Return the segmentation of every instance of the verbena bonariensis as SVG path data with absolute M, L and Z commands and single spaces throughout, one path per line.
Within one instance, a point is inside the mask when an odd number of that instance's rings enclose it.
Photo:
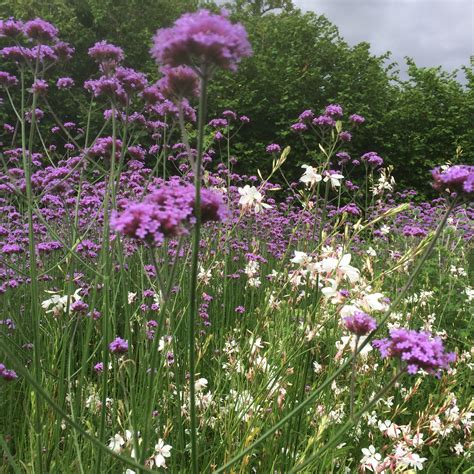
M 243 26 L 232 24 L 228 17 L 200 11 L 157 33 L 153 50 L 163 76 L 157 81 L 128 67 L 121 47 L 101 41 L 88 50 L 99 71 L 79 90 L 71 77 L 54 77 L 60 62 L 72 55 L 72 48 L 59 40 L 55 26 L 41 20 L 24 23 L 10 19 L 1 21 L 2 54 L 8 71 L 0 72 L 0 85 L 8 100 L 16 95 L 23 82 L 25 97 L 35 97 L 36 103 L 4 124 L 0 194 L 0 290 L 4 314 L 0 319 L 1 352 L 0 376 L 3 390 L 0 405 L 24 429 L 14 433 L 11 453 L 27 461 L 35 444 L 28 425 L 15 416 L 12 404 L 21 398 L 28 412 L 36 409 L 38 388 L 27 372 L 36 343 L 40 342 L 39 378 L 49 397 L 67 409 L 47 408 L 48 420 L 79 420 L 101 439 L 95 444 L 83 433 L 72 436 L 69 427 L 51 428 L 41 441 L 51 456 L 42 457 L 43 445 L 36 457 L 48 470 L 57 459 L 77 469 L 76 454 L 86 470 L 99 466 L 97 455 L 107 446 L 115 454 L 126 454 L 126 461 L 102 460 L 102 468 L 137 467 L 132 459 L 143 459 L 148 467 L 170 467 L 174 472 L 188 466 L 191 399 L 195 402 L 200 467 L 218 469 L 236 454 L 244 470 L 289 472 L 297 463 L 306 462 L 325 440 L 314 438 L 316 426 L 331 443 L 332 427 L 353 420 L 357 428 L 345 430 L 347 446 L 334 448 L 332 455 L 353 469 L 358 469 L 359 446 L 365 446 L 359 469 L 402 469 L 421 460 L 420 430 L 426 430 L 430 445 L 445 443 L 445 434 L 468 432 L 467 409 L 459 408 L 448 393 L 463 394 L 456 387 L 456 372 L 463 373 L 470 359 L 464 350 L 452 371 L 454 356 L 443 349 L 458 344 L 454 338 L 440 342 L 462 322 L 462 312 L 450 308 L 445 319 L 443 303 L 469 304 L 473 291 L 459 286 L 468 280 L 462 265 L 463 243 L 472 241 L 474 212 L 465 202 L 472 199 L 472 166 L 456 166 L 433 171 L 434 187 L 445 195 L 430 202 L 415 201 L 416 191 L 399 191 L 379 153 L 349 148 L 366 119 L 358 114 L 348 115 L 339 103 L 301 113 L 291 128 L 311 148 L 298 181 L 276 180 L 293 158 L 281 141 L 255 150 L 271 162 L 269 177 L 248 175 L 232 147 L 232 137 L 251 120 L 230 109 L 204 123 L 202 149 L 195 145 L 193 133 L 177 133 L 183 122 L 187 131 L 194 129 L 197 116 L 192 104 L 215 68 L 234 69 L 251 52 Z M 198 353 L 197 370 L 201 371 L 191 386 L 187 325 L 190 237 L 196 218 L 196 177 L 202 176 L 199 212 L 204 227 L 199 244 L 196 333 L 191 341 Z M 103 114 L 103 131 L 95 137 L 86 117 L 65 117 L 49 109 L 49 97 L 73 92 L 93 99 Z M 420 278 L 412 295 L 399 290 L 424 248 L 429 246 L 438 222 L 454 199 L 457 204 L 441 236 L 436 258 L 427 262 L 434 267 Z M 393 397 L 377 397 L 376 389 L 389 386 L 390 364 L 383 362 L 371 346 L 382 348 L 384 357 L 402 360 L 402 369 L 417 376 L 408 383 L 401 379 Z M 31 261 L 37 265 L 39 339 L 30 331 Z M 446 383 L 441 383 L 439 399 L 420 387 L 426 373 L 439 375 L 442 368 Z M 390 329 L 390 338 L 370 344 L 377 327 Z M 32 131 L 33 141 L 23 145 L 20 128 Z M 347 397 L 350 377 L 345 369 L 352 359 L 354 383 Z M 394 406 L 409 406 L 410 420 L 395 410 Z M 310 469 L 330 472 L 337 467 L 315 464 Z M 26 209 L 32 210 L 33 248 Z M 372 444 L 383 446 L 384 460 Z M 401 307 L 392 311 L 391 304 L 399 299 Z M 255 457 L 239 449 L 243 443 Z M 420 405 L 409 404 L 422 395 Z M 287 419 L 293 408 L 301 412 Z M 31 200 L 24 200 L 30 185 Z

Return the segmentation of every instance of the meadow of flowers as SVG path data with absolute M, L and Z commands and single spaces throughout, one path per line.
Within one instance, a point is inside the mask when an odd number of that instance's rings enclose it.
M 288 182 L 285 172 L 295 160 L 289 147 L 274 143 L 254 152 L 273 164 L 268 175 L 249 176 L 233 150 L 232 140 L 242 127 L 252 127 L 252 118 L 227 109 L 217 117 L 206 117 L 208 87 L 217 69 L 235 71 L 252 52 L 245 29 L 225 16 L 203 10 L 182 16 L 172 27 L 156 31 L 151 52 L 162 77 L 156 82 L 128 67 L 121 48 L 103 41 L 91 46 L 88 56 L 97 63 L 97 75 L 84 82 L 84 94 L 90 95 L 90 113 L 71 118 L 50 107 L 50 98 L 70 95 L 75 78 L 61 76 L 62 62 L 72 60 L 74 51 L 53 25 L 39 18 L 24 22 L 13 19 L 0 21 L 0 95 L 8 121 L 2 124 L 0 194 L 0 472 L 59 473 L 202 472 L 311 473 L 378 472 L 467 472 L 471 464 L 472 368 L 474 166 L 442 164 L 428 177 L 439 197 L 426 203 L 418 200 L 415 191 L 397 189 L 389 168 L 374 150 L 351 158 L 344 148 L 366 119 L 338 104 L 302 111 L 291 128 L 308 150 L 299 181 Z M 91 124 L 99 112 L 103 118 L 100 128 Z

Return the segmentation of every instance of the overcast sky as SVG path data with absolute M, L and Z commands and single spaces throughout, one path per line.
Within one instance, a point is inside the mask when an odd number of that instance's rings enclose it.
M 340 33 L 349 44 L 355 44 L 364 41 L 371 43 L 371 51 L 377 55 L 388 51 L 392 51 L 392 58 L 399 63 L 401 72 L 404 78 L 404 57 L 408 56 L 413 58 L 418 66 L 428 67 L 441 65 L 444 69 L 451 71 L 469 63 L 469 57 L 474 54 L 474 0 L 293 0 L 294 5 L 303 10 L 309 10 L 327 16 L 339 29 Z M 461 81 L 464 75 L 459 75 Z

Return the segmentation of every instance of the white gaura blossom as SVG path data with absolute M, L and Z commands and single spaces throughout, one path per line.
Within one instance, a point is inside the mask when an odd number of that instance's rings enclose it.
M 195 382 L 195 389 L 198 393 L 199 392 L 203 390 L 207 387 L 208 383 L 208 380 L 204 378 L 201 378 L 196 381 Z
M 69 302 L 70 307 L 72 303 L 81 299 L 80 293 L 82 288 L 78 288 L 72 296 L 66 295 L 62 296 L 53 292 L 49 292 L 53 294 L 50 299 L 43 301 L 41 305 L 43 309 L 47 310 L 46 313 L 52 313 L 56 316 L 60 314 L 61 312 L 65 312 Z
M 323 181 L 326 182 L 330 182 L 331 187 L 336 188 L 341 186 L 341 180 L 345 178 L 344 177 L 343 175 L 338 173 L 333 173 L 335 174 L 331 174 L 325 177 Z
M 303 252 L 295 250 L 294 253 L 294 257 L 289 261 L 298 265 L 305 266 L 310 263 L 311 263 L 312 259 L 312 257 L 307 255 L 305 252 Z
M 378 468 L 381 463 L 382 457 L 380 453 L 377 453 L 375 447 L 372 445 L 370 445 L 369 448 L 363 448 L 362 453 L 364 456 L 361 461 L 362 468 L 368 469 L 373 472 L 378 472 Z
M 246 185 L 242 188 L 237 188 L 240 195 L 239 204 L 244 212 L 253 210 L 256 213 L 258 213 L 264 209 L 268 209 L 273 207 L 263 202 L 263 197 L 261 193 L 257 190 L 255 186 L 250 187 L 249 185 Z
M 167 444 L 160 438 L 158 442 L 155 446 L 155 451 L 151 459 L 152 468 L 154 462 L 155 467 L 160 468 L 166 468 L 166 458 L 169 458 L 171 456 L 171 452 L 172 446 Z
M 317 173 L 317 169 L 311 166 L 307 165 L 302 165 L 302 168 L 306 169 L 306 170 L 300 179 L 300 182 L 304 183 L 306 186 L 311 187 L 318 183 L 323 179 L 321 175 Z
M 352 283 L 356 283 L 360 277 L 360 273 L 358 269 L 350 265 L 351 258 L 351 254 L 344 254 L 341 258 L 333 257 L 329 257 L 325 258 L 319 262 L 316 266 L 317 270 L 322 273 L 329 274 L 335 270 L 341 275 L 345 277 Z

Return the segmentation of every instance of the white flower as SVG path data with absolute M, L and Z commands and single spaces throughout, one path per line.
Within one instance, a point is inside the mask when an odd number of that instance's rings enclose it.
M 314 361 L 313 364 L 313 369 L 315 373 L 319 373 L 321 372 L 323 367 L 316 361 Z
M 208 380 L 204 378 L 201 378 L 196 381 L 195 382 L 195 389 L 198 393 L 199 392 L 203 390 L 207 387 L 208 383 Z
M 136 298 L 137 294 L 138 293 L 128 292 L 128 304 L 130 304 L 134 302 Z
M 311 262 L 312 258 L 312 257 L 307 255 L 305 252 L 297 251 L 295 249 L 294 253 L 294 257 L 289 261 L 291 262 L 302 266 L 306 265 Z
M 374 446 L 370 444 L 369 448 L 362 448 L 362 452 L 364 456 L 360 463 L 366 468 L 373 472 L 377 472 L 377 469 L 380 463 L 382 458 L 381 454 L 377 453 Z
M 301 175 L 300 181 L 309 187 L 313 186 L 322 180 L 322 176 L 321 175 L 317 173 L 317 169 L 308 165 L 302 165 L 302 168 L 305 168 L 306 170 L 302 176 Z
M 159 468 L 161 467 L 166 468 L 166 458 L 169 458 L 171 455 L 170 450 L 171 452 L 172 446 L 166 445 L 162 439 L 160 438 L 158 442 L 155 446 L 155 451 L 152 457 L 156 467 Z
M 390 233 L 390 226 L 384 225 L 380 228 L 380 231 L 382 235 L 386 235 Z
M 117 453 L 121 452 L 125 444 L 125 441 L 123 437 L 118 433 L 113 436 L 115 437 L 110 438 L 108 446 L 111 450 Z
M 373 257 L 377 256 L 377 254 L 375 250 L 371 247 L 369 247 L 366 251 L 366 252 L 369 256 L 373 256 Z
M 379 300 L 385 296 L 381 293 L 374 293 L 372 294 L 368 294 L 364 295 L 363 301 L 368 308 L 366 309 L 369 310 L 382 311 L 386 309 L 387 307 L 386 303 L 383 303 L 379 301 Z
M 378 423 L 378 427 L 381 432 L 385 435 L 391 438 L 396 438 L 401 435 L 401 431 L 397 425 L 392 423 L 390 420 L 387 420 L 383 422 L 379 421 Z
M 336 341 L 336 348 L 339 350 L 343 350 L 348 345 L 352 351 L 355 349 L 355 343 L 357 338 L 354 334 L 349 336 L 342 336 L 340 341 Z M 369 342 L 359 353 L 359 356 L 364 357 L 373 349 Z M 358 348 L 362 345 L 365 340 L 367 336 L 359 336 Z
M 412 467 L 416 470 L 422 470 L 423 468 L 423 463 L 428 459 L 420 457 L 417 453 L 407 453 L 407 454 L 404 458 L 400 459 L 400 463 L 407 466 Z
M 47 310 L 46 313 L 53 313 L 55 316 L 62 312 L 65 312 L 69 301 L 69 307 L 74 302 L 81 299 L 80 293 L 82 288 L 78 288 L 72 296 L 67 295 L 61 296 L 58 294 L 53 293 L 50 299 L 43 301 L 41 305 L 43 309 Z
M 336 281 L 332 279 L 328 279 L 327 282 L 331 284 L 331 286 L 325 287 L 320 290 L 325 298 L 330 299 L 332 304 L 337 304 L 338 300 L 339 293 L 337 289 L 337 283 Z
M 261 193 L 253 186 L 246 185 L 242 188 L 237 188 L 240 195 L 239 203 L 244 211 L 250 211 L 253 207 L 254 213 L 259 213 L 263 209 L 267 209 L 271 208 L 271 206 L 263 202 L 263 197 Z
M 356 283 L 360 277 L 360 273 L 358 269 L 350 265 L 351 258 L 351 254 L 345 254 L 340 258 L 332 257 L 328 257 L 318 262 L 317 267 L 320 272 L 325 273 L 329 273 L 335 270 L 345 276 L 352 283 Z
M 453 452 L 454 451 L 456 455 L 462 455 L 464 452 L 464 448 L 462 444 L 458 442 L 453 448 Z
M 330 175 L 325 177 L 323 181 L 326 182 L 330 181 L 331 186 L 334 188 L 342 186 L 340 181 L 345 177 L 343 175 L 336 173 Z

